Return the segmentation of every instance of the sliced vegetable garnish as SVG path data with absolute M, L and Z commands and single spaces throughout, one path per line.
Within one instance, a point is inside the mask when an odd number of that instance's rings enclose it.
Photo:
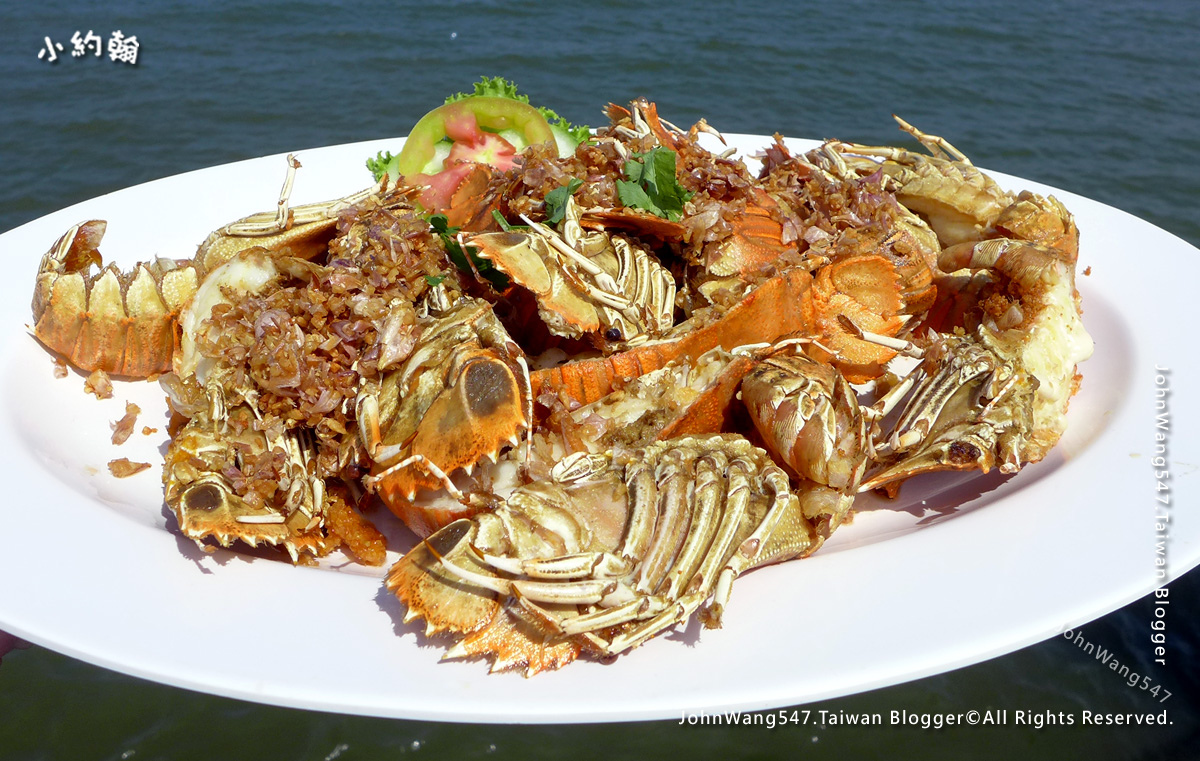
M 626 206 L 641 209 L 672 221 L 678 221 L 681 217 L 684 205 L 694 194 L 679 185 L 676 174 L 676 153 L 671 150 L 660 146 L 643 153 L 635 153 L 623 167 L 627 180 L 616 180 L 619 200 Z
M 419 200 L 421 206 L 432 212 L 446 212 L 456 224 L 467 224 L 476 214 L 469 208 L 474 199 L 482 197 L 494 173 L 488 166 L 503 171 L 513 168 L 518 153 L 531 145 L 549 142 L 556 146 L 560 156 L 571 155 L 579 143 L 590 135 L 588 128 L 571 125 L 552 111 L 530 107 L 527 96 L 518 94 L 514 84 L 502 78 L 483 78 L 474 88 L 474 94 L 460 93 L 447 98 L 446 103 L 427 114 L 414 125 L 399 154 L 383 151 L 365 163 L 377 181 L 400 182 L 423 188 Z M 471 264 L 464 255 L 461 265 Z M 465 210 L 456 216 L 456 209 Z M 487 267 L 476 267 L 481 272 Z
M 535 109 L 527 104 L 507 98 L 478 96 L 452 102 L 431 111 L 413 127 L 395 163 L 396 170 L 403 176 L 437 173 L 442 168 L 427 166 L 436 154 L 436 144 L 447 137 L 454 142 L 450 155 L 445 161 L 445 167 L 460 161 L 478 161 L 502 168 L 509 168 L 516 151 L 532 144 L 555 140 L 546 119 Z M 514 136 L 524 144 L 516 145 L 497 132 Z
M 590 128 L 585 125 L 574 125 L 549 108 L 536 107 L 549 124 L 554 133 L 559 150 L 560 157 L 565 157 L 573 153 L 576 147 L 591 136 Z M 458 93 L 447 98 L 446 103 L 450 103 L 473 97 L 496 97 L 507 98 L 528 104 L 529 96 L 518 93 L 516 85 L 512 82 L 501 77 L 483 77 L 480 82 L 474 84 L 474 93 Z
M 527 96 L 518 93 L 515 84 L 500 77 L 486 78 L 475 84 L 473 93 L 458 93 L 447 98 L 445 104 L 422 117 L 412 129 L 399 155 L 383 151 L 365 163 L 377 182 L 387 175 L 393 183 L 404 177 L 410 183 L 434 186 L 421 199 L 426 208 L 441 208 L 466 172 L 462 165 L 470 162 L 486 164 L 504 170 L 512 167 L 517 153 L 535 143 L 554 142 L 561 158 L 571 155 L 579 144 L 591 136 L 588 126 L 574 126 L 550 109 L 530 107 Z M 453 175 L 430 181 L 445 172 Z

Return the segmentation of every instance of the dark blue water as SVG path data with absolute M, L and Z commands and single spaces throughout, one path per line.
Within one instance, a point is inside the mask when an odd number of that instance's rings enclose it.
M 1075 191 L 1139 215 L 1195 244 L 1200 244 L 1198 126 L 1200 122 L 1200 5 L 1194 3 L 1030 2 L 962 6 L 949 2 L 744 3 L 721 6 L 557 3 L 444 2 L 438 4 L 213 2 L 201 6 L 121 0 L 102 4 L 46 2 L 5 8 L 0 25 L 0 229 L 8 229 L 61 207 L 143 181 L 248 157 L 404 133 L 423 112 L 482 75 L 503 74 L 574 121 L 597 123 L 602 104 L 646 94 L 679 125 L 703 117 L 723 131 L 896 142 L 891 112 L 950 139 L 981 165 Z M 359 718 L 265 707 L 146 683 L 34 648 L 6 656 L 0 668 L 0 758 L 224 758 L 357 759 L 413 755 L 502 758 L 783 757 L 985 757 L 1196 758 L 1200 691 L 1195 688 L 1200 579 L 1194 572 L 1172 585 L 1172 670 L 1155 666 L 1147 640 L 1152 603 L 1143 600 L 1080 629 L 1083 635 L 1175 693 L 1167 704 L 1176 723 L 1166 728 L 972 727 L 942 729 L 813 727 L 766 730 L 675 727 L 669 722 L 577 727 L 475 727 Z M 1033 711 L 1151 711 L 1160 706 L 1061 637 L 975 667 L 810 707 L 850 711 L 950 711 L 989 707 Z M 92 30 L 106 40 L 115 29 L 140 38 L 138 65 L 70 56 L 70 36 Z M 47 35 L 67 49 L 53 65 L 36 57 Z M 1145 266 L 1146 252 L 1130 252 L 1130 266 Z

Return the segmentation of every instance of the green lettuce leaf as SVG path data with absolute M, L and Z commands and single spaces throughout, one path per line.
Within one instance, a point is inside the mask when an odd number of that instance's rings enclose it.
M 399 176 L 398 166 L 395 166 L 397 162 L 397 156 L 388 151 L 380 151 L 374 159 L 370 158 L 366 159 L 366 167 L 372 174 L 377 183 L 391 170 L 394 176 Z

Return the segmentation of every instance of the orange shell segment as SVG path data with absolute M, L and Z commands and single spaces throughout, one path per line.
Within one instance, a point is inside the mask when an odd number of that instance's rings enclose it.
M 505 445 L 517 439 L 528 424 L 525 420 L 521 386 L 511 367 L 485 349 L 464 363 L 451 386 L 441 393 L 427 410 L 417 428 L 408 451 L 424 456 L 447 474 L 456 469 L 474 465 L 485 457 L 494 458 Z M 378 482 L 377 489 L 386 503 L 407 502 L 407 496 L 419 488 L 441 489 L 442 481 L 420 462 L 415 462 L 386 476 Z M 377 464 L 376 472 L 387 470 L 387 464 Z
M 863 255 L 848 258 L 829 265 L 818 271 L 812 289 L 817 312 L 818 333 L 822 344 L 835 351 L 838 356 L 832 357 L 819 349 L 812 350 L 818 359 L 832 360 L 850 383 L 861 383 L 880 376 L 884 371 L 884 365 L 896 355 L 894 351 L 856 337 L 840 322 L 839 317 L 846 317 L 861 330 L 894 337 L 904 325 L 899 316 L 903 306 L 897 274 L 889 259 L 876 255 Z

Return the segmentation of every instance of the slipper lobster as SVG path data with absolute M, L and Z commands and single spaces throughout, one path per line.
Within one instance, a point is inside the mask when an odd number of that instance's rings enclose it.
M 453 638 L 447 657 L 476 657 L 532 676 L 586 655 L 610 659 L 696 615 L 706 627 L 719 628 L 738 576 L 760 566 L 808 556 L 850 518 L 856 494 L 874 488 L 892 495 L 910 477 L 941 470 L 1015 471 L 1046 456 L 1065 430 L 1067 407 L 1080 382 L 1078 365 L 1092 353 L 1074 280 L 1079 250 L 1075 220 L 1056 198 L 1005 191 L 949 143 L 898 120 L 930 153 L 831 141 L 795 156 L 780 137 L 762 153 L 757 175 L 740 159 L 704 149 L 699 138 L 725 140 L 703 121 L 684 131 L 660 117 L 653 102 L 607 108 L 611 123 L 568 151 L 537 139 L 496 166 L 457 161 L 434 189 L 444 218 L 435 228 L 419 199 L 431 199 L 429 174 L 394 177 L 345 199 L 291 208 L 288 201 L 299 163 L 291 156 L 277 209 L 228 224 L 211 234 L 191 261 L 156 260 L 125 272 L 99 265 L 104 221 L 85 221 L 71 228 L 41 260 L 32 304 L 36 337 L 76 367 L 135 378 L 161 374 L 177 419 L 163 469 L 166 500 L 182 534 L 202 545 L 276 545 L 300 564 L 344 546 L 364 563 L 382 564 L 384 537 L 360 511 L 376 496 L 422 540 L 387 573 L 386 585 L 428 633 Z M 917 364 L 902 373 L 897 357 Z
M 409 608 L 408 620 L 425 617 L 428 635 L 450 632 L 463 637 L 447 656 L 488 656 L 498 669 L 522 667 L 528 675 L 567 663 L 583 651 L 603 656 L 624 652 L 682 621 L 704 606 L 702 619 L 709 628 L 718 628 L 736 576 L 752 568 L 807 555 L 819 547 L 823 538 L 806 516 L 784 473 L 767 454 L 740 437 L 681 437 L 612 455 L 573 455 L 556 464 L 549 480 L 520 487 L 492 512 L 452 523 L 405 556 L 390 572 L 386 584 Z

